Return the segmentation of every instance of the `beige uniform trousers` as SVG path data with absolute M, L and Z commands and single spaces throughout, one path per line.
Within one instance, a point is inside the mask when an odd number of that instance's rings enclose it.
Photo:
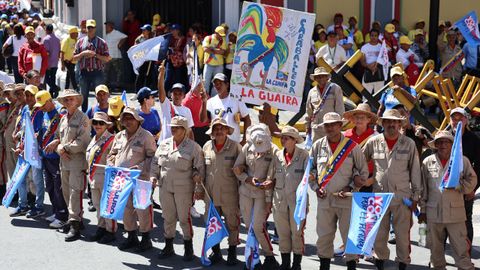
M 279 235 L 279 249 L 281 253 L 289 253 L 293 251 L 294 254 L 298 254 L 302 255 L 304 251 L 304 231 L 306 220 L 302 221 L 302 222 L 297 230 L 297 225 L 293 217 L 295 209 L 290 207 L 286 211 L 280 210 L 274 208 L 273 212 L 273 216 L 278 235 Z
M 86 187 L 86 178 L 85 173 L 82 169 L 77 169 L 71 170 L 61 169 L 60 171 L 62 184 L 61 185 L 64 199 L 67 204 L 69 213 L 69 221 L 81 221 L 83 214 L 83 194 Z
M 133 191 L 127 202 L 124 212 L 123 222 L 125 231 L 136 231 L 138 228 L 140 233 L 150 232 L 153 228 L 153 207 L 151 206 L 145 209 L 135 209 L 133 206 Z M 139 223 L 137 226 L 137 218 Z
M 162 216 L 164 219 L 164 237 L 167 239 L 175 237 L 176 232 L 177 216 L 183 233 L 183 240 L 191 240 L 193 236 L 193 231 L 191 218 L 190 214 L 190 210 L 193 203 L 193 193 L 188 191 L 184 192 L 169 192 L 167 187 L 163 186 L 160 191 L 160 200 L 162 207 Z
M 216 209 L 219 215 L 225 217 L 225 224 L 227 227 L 229 234 L 228 238 L 228 242 L 229 246 L 236 246 L 240 244 L 239 235 L 240 217 L 239 213 L 240 213 L 238 206 L 215 206 L 215 210 Z M 210 206 L 210 201 L 206 202 L 205 221 L 208 217 L 208 210 Z
M 106 219 L 100 216 L 100 202 L 103 189 L 97 188 L 92 188 L 91 191 L 92 200 L 94 207 L 98 210 L 96 211 L 97 215 L 97 226 L 101 228 L 105 228 L 108 232 L 116 232 L 117 230 L 117 224 L 115 220 L 111 219 Z
M 254 221 L 253 226 L 253 230 L 265 256 L 273 256 L 273 249 L 270 240 L 269 235 L 266 229 L 266 221 L 268 217 L 268 214 L 265 210 L 265 206 L 266 202 L 264 197 L 256 198 L 252 198 L 244 195 L 240 192 L 240 197 L 239 199 L 241 211 L 243 217 L 244 223 L 247 227 L 247 231 L 251 223 L 252 213 L 252 208 L 253 206 L 253 217 Z

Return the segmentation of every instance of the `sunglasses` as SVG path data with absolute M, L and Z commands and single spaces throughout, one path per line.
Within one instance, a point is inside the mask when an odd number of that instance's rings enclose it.
M 102 121 L 92 120 L 92 125 L 98 125 L 102 126 L 106 125 L 106 123 Z

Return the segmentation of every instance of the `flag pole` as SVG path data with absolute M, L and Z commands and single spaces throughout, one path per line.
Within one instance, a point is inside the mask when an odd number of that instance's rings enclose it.
M 203 181 L 199 183 L 202 185 L 200 186 L 202 186 L 205 192 L 205 193 L 207 196 L 209 200 L 209 201 L 213 202 L 213 201 L 206 188 L 204 185 Z

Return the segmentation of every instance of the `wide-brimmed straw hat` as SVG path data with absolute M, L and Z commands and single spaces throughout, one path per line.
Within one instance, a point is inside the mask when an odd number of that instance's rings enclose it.
M 119 120 L 122 121 L 125 114 L 129 114 L 133 116 L 135 120 L 140 121 L 138 122 L 142 123 L 144 122 L 144 118 L 140 116 L 137 110 L 131 107 L 126 107 L 121 114 Z
M 98 121 L 104 122 L 105 124 L 109 126 L 113 124 L 110 120 L 109 122 L 109 118 L 107 114 L 108 113 L 102 112 L 95 112 L 95 113 L 92 119 L 91 120 L 91 125 L 93 120 Z
M 73 89 L 65 89 L 65 90 L 61 92 L 57 98 L 57 100 L 60 104 L 64 105 L 64 98 L 69 97 L 77 97 L 78 102 L 77 102 L 79 107 L 83 102 L 83 96 L 75 90 Z
M 320 75 L 330 75 L 330 73 L 323 67 L 317 67 L 316 69 L 315 67 L 314 73 L 310 74 L 310 79 L 313 80 L 314 80 L 314 77 Z
M 326 124 L 337 123 L 337 122 L 342 123 L 342 125 L 346 123 L 347 121 L 342 119 L 342 118 L 338 113 L 334 112 L 328 112 L 330 113 L 326 113 L 323 117 L 323 122 L 318 126 L 322 126 Z
M 441 130 L 437 132 L 433 140 L 429 142 L 428 143 L 429 147 L 433 149 L 436 149 L 435 145 L 435 141 L 436 141 L 440 139 L 449 139 L 452 143 L 454 142 L 454 138 L 451 132 L 446 130 Z
M 370 106 L 366 103 L 360 103 L 356 108 L 356 109 L 348 111 L 343 114 L 343 118 L 348 121 L 353 122 L 353 119 L 356 114 L 363 114 L 367 115 L 371 119 L 370 123 L 372 124 L 376 123 L 377 119 L 378 118 L 376 114 L 372 112 Z
M 404 125 L 407 120 L 405 117 L 403 117 L 399 111 L 395 109 L 391 109 L 384 112 L 382 117 L 380 117 L 377 121 L 378 125 L 383 126 L 383 121 L 384 119 L 391 120 L 397 120 L 402 121 L 402 125 Z
M 290 126 L 286 126 L 282 128 L 281 132 L 275 132 L 274 134 L 282 136 L 287 136 L 291 137 L 295 139 L 297 144 L 299 144 L 303 142 L 304 140 L 302 136 L 300 136 L 299 131 L 294 127 Z
M 234 128 L 227 124 L 226 120 L 222 118 L 218 118 L 217 116 L 211 123 L 210 127 L 206 132 L 207 135 L 211 135 L 213 131 L 213 127 L 216 125 L 220 125 L 224 126 L 228 128 L 228 135 L 229 135 L 233 134 L 234 130 Z

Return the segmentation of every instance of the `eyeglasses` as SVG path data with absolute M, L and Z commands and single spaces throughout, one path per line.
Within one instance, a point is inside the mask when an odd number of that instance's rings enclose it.
M 102 126 L 106 125 L 106 123 L 102 121 L 92 120 L 92 125 L 98 125 Z

